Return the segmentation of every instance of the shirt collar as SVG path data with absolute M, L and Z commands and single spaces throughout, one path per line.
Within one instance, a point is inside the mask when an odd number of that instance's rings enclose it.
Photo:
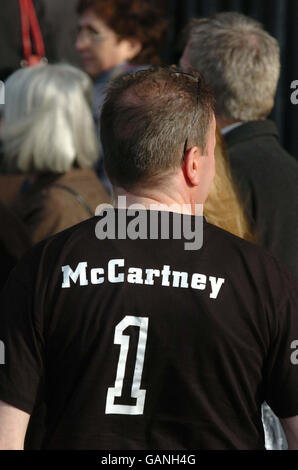
M 231 131 L 237 127 L 241 126 L 244 123 L 242 122 L 236 122 L 221 129 L 221 133 L 223 136 L 227 134 Z

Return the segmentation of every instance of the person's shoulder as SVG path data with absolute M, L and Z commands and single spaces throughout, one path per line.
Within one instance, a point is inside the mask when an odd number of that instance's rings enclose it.
M 37 247 L 44 250 L 65 249 L 68 244 L 75 246 L 85 243 L 91 242 L 93 238 L 96 238 L 95 229 L 98 217 L 94 216 L 76 224 L 47 238 L 39 243 Z
M 243 252 L 251 252 L 256 253 L 259 251 L 264 252 L 263 248 L 260 247 L 254 243 L 239 237 L 228 231 L 220 227 L 209 222 L 205 218 L 205 236 L 209 245 L 212 244 L 218 246 L 218 249 L 224 246 L 229 249 L 233 251 L 243 250 Z
M 56 201 L 61 198 L 61 190 L 65 196 L 66 193 L 71 194 L 73 198 L 74 193 L 82 191 L 89 193 L 96 193 L 98 196 L 98 198 L 104 199 L 104 202 L 108 202 L 110 199 L 96 173 L 94 169 L 89 167 L 84 168 L 73 168 L 69 171 L 63 174 L 55 181 L 50 185 L 48 189 L 51 196 Z
M 224 141 L 227 143 L 228 147 L 233 147 L 237 145 L 242 143 L 244 145 L 249 144 L 250 140 L 261 139 L 265 137 L 273 137 L 276 141 L 279 137 L 278 131 L 274 122 L 270 120 L 254 120 L 250 121 L 243 122 L 239 125 L 233 128 L 228 132 L 224 134 Z
M 63 259 L 70 254 L 71 256 L 76 253 L 90 252 L 91 246 L 96 238 L 95 229 L 97 221 L 97 217 L 93 217 L 64 230 L 40 241 L 29 250 L 21 260 L 16 267 L 20 273 L 27 273 L 31 278 L 35 276 L 38 271 L 48 272 L 49 274 L 55 270 L 58 264 L 59 260 Z
M 294 274 L 290 272 L 284 263 L 264 247 L 257 244 L 238 237 L 237 236 L 210 223 L 206 222 L 206 237 L 210 249 L 214 248 L 222 262 L 229 264 L 237 273 L 237 266 L 253 274 L 256 279 L 268 279 L 268 282 L 275 284 L 273 285 L 288 283 L 294 284 L 298 290 L 298 280 Z
M 231 252 L 235 254 L 241 252 L 244 254 L 251 255 L 255 257 L 267 258 L 271 259 L 273 256 L 270 252 L 263 247 L 253 242 L 239 237 L 226 230 L 219 227 L 206 221 L 205 222 L 205 227 L 208 243 L 213 243 L 215 246 L 217 243 L 218 249 L 222 250 L 223 246 L 228 251 L 224 251 L 230 256 Z
M 239 126 L 232 130 L 224 136 L 224 140 L 227 146 L 229 154 L 233 158 L 239 157 L 242 161 L 245 160 L 241 156 L 246 158 L 249 165 L 253 159 L 257 162 L 266 162 L 269 157 L 272 164 L 279 163 L 281 159 L 285 165 L 289 165 L 298 170 L 298 164 L 295 158 L 291 155 L 282 146 L 279 139 L 279 133 L 275 123 L 268 119 L 266 120 L 260 120 L 244 122 Z M 245 154 L 249 154 L 249 160 L 247 160 L 247 155 Z

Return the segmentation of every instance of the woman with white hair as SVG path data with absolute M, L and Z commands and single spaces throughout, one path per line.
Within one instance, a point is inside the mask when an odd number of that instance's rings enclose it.
M 42 65 L 18 70 L 9 77 L 5 84 L 5 104 L 1 137 L 3 144 L 3 166 L 10 174 L 19 172 L 28 174 L 15 205 L 15 210 L 28 227 L 34 243 L 92 216 L 97 205 L 110 200 L 92 167 L 97 158 L 98 152 L 97 143 L 90 105 L 91 104 L 92 86 L 90 80 L 85 73 L 70 65 L 58 64 L 56 65 Z

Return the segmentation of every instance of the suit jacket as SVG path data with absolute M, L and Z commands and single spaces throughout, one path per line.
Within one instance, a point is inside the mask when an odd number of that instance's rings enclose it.
M 246 122 L 224 136 L 228 151 L 232 173 L 235 181 L 238 186 L 249 218 L 258 241 L 284 262 L 290 270 L 298 276 L 298 162 L 281 147 L 276 126 L 272 121 L 268 120 Z

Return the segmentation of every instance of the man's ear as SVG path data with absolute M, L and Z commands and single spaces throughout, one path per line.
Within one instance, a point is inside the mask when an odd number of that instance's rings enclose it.
M 184 173 L 189 183 L 193 186 L 198 186 L 201 176 L 201 153 L 198 147 L 194 145 L 194 147 L 189 148 L 185 154 L 184 159 Z
M 126 56 L 127 60 L 131 60 L 139 54 L 142 48 L 142 44 L 137 38 L 133 37 L 127 37 L 129 38 L 125 38 L 121 41 L 126 50 Z

